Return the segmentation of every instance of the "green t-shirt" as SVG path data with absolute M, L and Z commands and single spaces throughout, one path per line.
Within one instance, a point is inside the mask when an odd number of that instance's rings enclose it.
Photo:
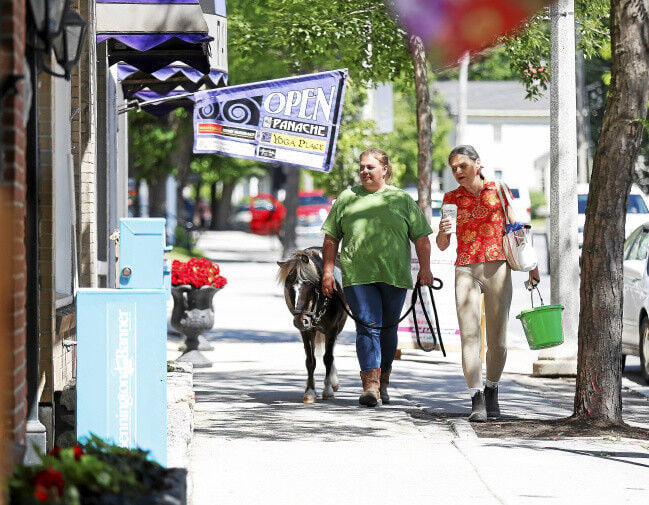
M 366 191 L 361 185 L 343 191 L 335 202 L 322 227 L 324 233 L 342 241 L 342 247 L 340 257 L 343 276 L 343 286 L 382 282 L 398 287 L 411 289 L 413 285 L 411 271 L 411 250 L 410 243 L 433 232 L 414 200 L 404 191 L 392 186 L 387 186 L 382 190 L 374 193 Z

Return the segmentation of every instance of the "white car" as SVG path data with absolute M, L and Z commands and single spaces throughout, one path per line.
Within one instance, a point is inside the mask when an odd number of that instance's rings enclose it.
M 512 204 L 516 218 L 516 220 L 524 224 L 530 224 L 531 220 L 531 202 L 528 188 L 522 187 L 509 187 L 513 197 Z
M 627 209 L 625 228 L 625 237 L 628 237 L 636 228 L 649 220 L 649 210 L 645 196 L 637 186 L 633 184 L 629 197 Z M 589 188 L 589 184 L 578 184 L 577 188 L 578 194 L 578 242 L 580 249 L 583 244 L 583 233 L 585 221 L 585 215 Z
M 640 357 L 642 375 L 649 384 L 649 267 L 648 263 L 649 253 L 649 221 L 634 230 L 624 244 L 623 260 L 623 279 L 624 283 L 623 302 L 623 323 L 622 344 L 623 364 L 625 355 L 634 355 Z

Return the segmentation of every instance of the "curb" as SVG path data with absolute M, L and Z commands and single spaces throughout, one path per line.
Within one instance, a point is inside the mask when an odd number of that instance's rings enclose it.
M 195 398 L 193 388 L 193 367 L 191 363 L 179 363 L 173 362 L 168 364 L 167 381 L 167 446 L 168 466 L 173 467 L 177 472 L 172 480 L 179 489 L 183 488 L 182 499 L 180 503 L 184 505 L 191 502 L 193 487 L 192 477 L 189 472 L 194 426 L 194 414 Z
M 467 419 L 447 419 L 447 422 L 450 426 L 452 430 L 459 439 L 466 440 L 477 440 L 478 437 L 470 423 Z

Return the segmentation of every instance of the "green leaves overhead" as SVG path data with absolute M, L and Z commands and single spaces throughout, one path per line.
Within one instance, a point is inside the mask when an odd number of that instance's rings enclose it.
M 411 65 L 404 32 L 388 14 L 382 0 L 313 0 L 308 3 L 279 0 L 262 0 L 252 3 L 245 0 L 230 0 L 228 4 L 229 18 L 229 42 L 231 59 L 231 72 L 237 83 L 257 80 L 260 72 L 267 72 L 266 78 L 285 76 L 282 70 L 288 70 L 292 73 L 307 73 L 321 69 L 348 68 L 352 78 L 362 83 L 391 81 L 397 75 L 410 71 Z
M 547 8 L 526 23 L 523 30 L 513 37 L 501 39 L 510 60 L 510 66 L 516 77 L 524 83 L 528 92 L 527 98 L 535 98 L 544 92 L 547 88 L 549 76 L 550 54 L 550 18 Z M 610 44 L 609 23 L 610 0 L 575 0 L 575 20 L 577 32 L 577 45 L 583 52 L 587 60 L 603 53 Z

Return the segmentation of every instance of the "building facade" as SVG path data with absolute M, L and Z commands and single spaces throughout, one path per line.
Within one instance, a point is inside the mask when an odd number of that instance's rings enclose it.
M 34 43 L 43 34 L 36 29 L 39 0 L 0 0 L 0 219 L 2 227 L 0 263 L 5 267 L 0 296 L 0 340 L 7 352 L 0 353 L 0 407 L 4 421 L 0 441 L 0 470 L 5 476 L 13 464 L 27 459 L 33 441 L 46 451 L 56 443 L 65 446 L 75 442 L 76 329 L 75 294 L 79 287 L 115 286 L 116 244 L 110 237 L 120 218 L 127 216 L 127 156 L 126 115 L 117 114 L 127 99 L 142 100 L 135 96 L 126 97 L 128 76 L 120 75 L 117 68 L 130 54 L 145 65 L 148 72 L 155 72 L 191 54 L 203 73 L 215 79 L 204 79 L 203 86 L 224 85 L 227 77 L 227 29 L 224 0 L 193 2 L 193 23 L 200 28 L 196 43 L 176 40 L 155 51 L 128 46 L 130 33 L 114 30 L 124 18 L 109 12 L 119 3 L 90 0 L 70 0 L 68 8 L 87 22 L 78 61 L 67 63 L 58 62 L 50 44 Z M 168 28 L 177 32 L 179 24 L 188 21 L 184 13 L 173 23 L 178 11 L 176 2 L 144 2 L 139 7 L 165 10 Z M 193 80 L 180 78 L 183 68 L 173 75 L 179 87 Z M 97 27 L 113 32 L 109 37 L 101 37 Z M 147 86 L 153 86 L 162 79 L 150 76 Z M 159 29 L 148 34 L 160 38 Z

